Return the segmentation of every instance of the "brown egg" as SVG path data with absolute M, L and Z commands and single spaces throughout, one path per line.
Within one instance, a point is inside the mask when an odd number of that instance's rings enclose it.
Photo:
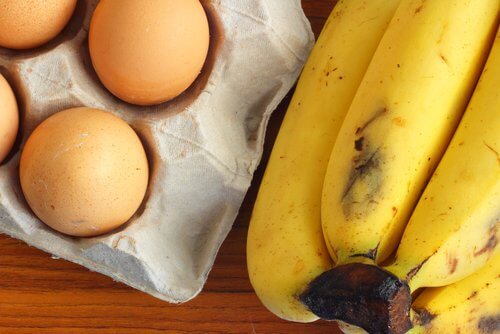
M 12 148 L 17 135 L 19 124 L 18 108 L 15 96 L 10 86 L 3 76 L 0 73 L 0 163 L 3 161 Z
M 30 207 L 40 219 L 55 230 L 69 235 L 86 237 L 99 235 L 110 231 L 128 221 L 138 209 L 144 197 L 148 182 L 148 162 L 142 144 L 134 130 L 124 121 L 108 112 L 87 108 L 76 108 L 57 113 L 46 120 L 36 128 L 29 138 L 22 153 L 20 165 L 20 179 L 23 192 Z
M 0 0 L 0 46 L 15 49 L 25 49 L 37 47 L 49 41 L 58 35 L 66 25 L 70 19 L 76 6 L 77 0 Z
M 119 98 L 129 103 L 141 105 L 154 105 L 170 100 L 185 91 L 195 80 L 203 67 L 209 47 L 209 29 L 207 17 L 202 6 L 198 0 L 101 0 L 92 17 L 89 35 L 89 47 L 93 65 L 100 79 L 110 92 Z

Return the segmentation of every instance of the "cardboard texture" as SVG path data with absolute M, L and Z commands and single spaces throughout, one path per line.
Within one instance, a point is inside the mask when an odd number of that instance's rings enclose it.
M 302 10 L 300 0 L 203 0 L 211 24 L 211 46 L 208 59 L 201 75 L 188 91 L 173 101 L 154 107 L 142 107 L 129 105 L 112 96 L 99 81 L 92 67 L 88 52 L 87 35 L 90 18 L 98 0 L 81 0 L 71 21 L 62 34 L 48 44 L 34 50 L 20 51 L 0 49 L 0 70 L 16 92 L 21 111 L 21 137 L 13 155 L 0 166 L 0 231 L 54 255 L 82 265 L 168 302 L 184 302 L 196 296 L 202 289 L 220 246 L 230 230 L 261 157 L 266 127 L 270 115 L 293 85 L 312 47 L 313 37 L 309 23 Z M 138 133 L 146 148 L 151 168 L 150 183 L 144 203 L 133 219 L 121 228 L 101 237 L 82 239 L 65 236 L 50 229 L 36 218 L 25 201 L 19 183 L 18 171 L 20 150 L 33 129 L 49 116 L 64 109 L 79 106 L 94 107 L 112 112 L 126 120 Z

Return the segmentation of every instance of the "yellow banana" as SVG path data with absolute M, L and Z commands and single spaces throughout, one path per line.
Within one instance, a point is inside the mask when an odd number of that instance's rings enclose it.
M 370 61 L 397 7 L 399 0 L 347 0 L 338 2 L 330 16 L 304 69 L 274 147 L 255 205 L 248 233 L 247 254 L 249 277 L 258 297 L 267 308 L 281 318 L 298 322 L 310 322 L 318 319 L 295 298 L 313 278 L 331 267 L 332 263 L 323 239 L 320 215 L 321 192 L 329 156 L 339 129 Z
M 498 333 L 500 329 L 500 280 L 499 276 L 500 270 L 500 254 L 489 261 L 485 267 L 465 279 L 446 287 L 425 289 L 418 297 L 413 304 L 415 327 L 408 332 L 408 334 L 446 334 L 450 333 L 467 334 L 479 333 L 478 334 Z
M 424 192 L 408 224 L 396 254 L 396 261 L 386 269 L 408 283 L 412 292 L 422 287 L 443 286 L 453 283 L 474 272 L 485 263 L 492 255 L 500 250 L 497 245 L 500 235 L 500 30 L 482 75 L 466 112 L 452 141 L 430 182 Z
M 490 128 L 481 122 L 494 122 L 499 107 L 469 112 L 465 119 L 469 124 L 459 129 L 458 137 L 472 138 L 470 142 L 458 147 L 461 151 L 457 155 L 453 146 L 443 162 L 446 166 L 440 174 L 455 174 L 454 178 L 444 177 L 435 182 L 435 198 L 448 191 L 444 199 L 438 199 L 434 208 L 442 214 L 445 202 L 446 214 L 452 213 L 448 206 L 457 207 L 450 221 L 437 227 L 428 209 L 420 208 L 419 227 L 427 230 L 425 235 L 433 246 L 428 249 L 426 244 L 413 248 L 412 240 L 408 241 L 406 254 L 413 252 L 412 259 L 420 259 L 402 278 L 374 265 L 387 259 L 397 246 L 406 223 L 426 183 L 447 146 L 472 92 L 498 26 L 500 4 L 498 0 L 463 1 L 459 0 L 427 1 L 402 0 L 355 97 L 334 147 L 326 176 L 322 208 L 325 237 L 337 256 L 339 265 L 316 278 L 300 296 L 301 301 L 316 314 L 325 319 L 345 321 L 374 333 L 403 333 L 411 327 L 409 315 L 412 291 L 405 281 L 407 273 L 414 276 L 423 268 L 422 275 L 434 278 L 442 275 L 441 264 L 449 274 L 452 267 L 455 280 L 469 273 L 487 260 L 487 250 L 482 250 L 492 233 L 497 234 L 498 208 L 498 160 L 476 136 L 484 134 L 489 146 L 498 144 L 498 119 Z M 455 263 L 455 256 L 464 256 L 464 266 L 459 268 L 457 263 L 447 264 L 446 252 L 436 254 L 436 263 L 427 269 L 420 255 L 447 242 L 452 244 L 445 246 Z M 464 169 L 486 174 L 485 179 L 455 186 L 454 182 Z M 469 239 L 480 240 L 477 259 L 468 259 L 461 251 L 472 245 Z M 472 191 L 478 202 L 464 200 L 457 192 L 469 190 L 474 183 L 484 188 Z M 477 107 L 493 102 L 494 98 L 486 93 L 477 97 Z M 478 161 L 457 166 L 463 153 Z M 448 239 L 461 225 L 466 233 L 459 231 L 454 235 L 468 238 Z M 410 237 L 421 238 L 415 229 Z M 474 231 L 472 221 L 481 227 Z M 495 76 L 492 89 L 499 82 Z M 403 257 L 398 255 L 398 261 L 404 261 Z M 429 265 L 435 260 L 428 258 Z
M 422 0 L 403 0 L 385 34 L 350 108 L 333 149 L 325 180 L 322 207 L 323 228 L 326 240 L 333 250 L 340 264 L 367 260 L 379 263 L 387 258 L 396 248 L 411 213 L 426 183 L 446 148 L 467 103 L 483 64 L 493 36 L 497 28 L 500 2 L 496 0 L 442 0 L 438 1 Z

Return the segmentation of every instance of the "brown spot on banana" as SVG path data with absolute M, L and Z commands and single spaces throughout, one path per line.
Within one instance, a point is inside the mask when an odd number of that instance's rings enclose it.
M 482 248 L 478 250 L 473 253 L 474 257 L 476 257 L 482 255 L 487 252 L 492 252 L 496 247 L 498 243 L 497 234 L 498 224 L 499 226 L 500 221 L 496 221 L 490 229 L 490 234 L 489 238 L 487 242 Z
M 363 149 L 363 145 L 364 137 L 360 137 L 359 139 L 355 140 L 355 144 L 354 146 L 357 152 L 358 151 L 362 151 Z
M 295 265 L 294 269 L 293 274 L 296 275 L 300 274 L 304 269 L 305 268 L 305 264 L 304 260 L 300 259 L 298 259 Z
M 458 263 L 458 259 L 457 258 L 452 256 L 448 254 L 447 259 L 448 260 L 447 262 L 449 270 L 449 274 L 453 274 L 456 271 Z
M 416 8 L 414 14 L 415 12 L 415 15 L 421 12 L 425 5 L 426 1 L 427 0 L 422 0 L 422 1 L 418 7 Z
M 396 117 L 392 119 L 392 123 L 397 126 L 402 128 L 406 127 L 406 120 L 404 118 L 400 117 Z
M 406 280 L 408 282 L 416 275 L 421 268 L 436 252 L 433 253 L 433 254 L 428 257 L 418 265 L 412 269 L 407 273 Z
M 414 308 L 414 321 L 415 325 L 424 326 L 428 325 L 436 316 L 427 310 L 422 308 L 423 309 Z
M 366 206 L 361 205 L 360 207 L 364 207 L 364 212 L 354 212 L 358 216 L 364 216 L 377 202 L 377 195 L 381 187 L 381 178 L 382 170 L 380 162 L 382 158 L 380 152 L 380 148 L 374 149 L 370 147 L 368 138 L 361 134 L 375 121 L 387 113 L 387 107 L 382 107 L 375 112 L 372 117 L 367 120 L 362 126 L 358 127 L 355 133 L 357 137 L 354 143 L 354 147 L 357 153 L 353 160 L 347 185 L 345 188 L 342 199 L 342 203 L 344 214 L 348 219 L 353 213 L 353 205 L 366 203 Z M 357 183 L 369 186 L 365 194 L 358 194 L 352 191 Z
M 379 147 L 375 150 L 370 150 L 369 146 L 364 146 L 363 149 L 353 161 L 348 182 L 343 194 L 342 201 L 342 206 L 345 217 L 349 219 L 353 214 L 362 215 L 366 214 L 373 206 L 373 203 L 377 203 L 376 199 L 382 185 L 382 172 L 381 162 L 382 158 Z M 362 194 L 358 194 L 353 191 L 356 187 L 356 184 L 365 184 L 367 191 Z M 356 204 L 363 204 L 363 203 L 367 204 L 359 206 L 363 208 L 364 212 L 354 212 L 353 207 Z
M 478 326 L 477 327 L 479 331 L 479 333 L 486 334 L 492 334 L 497 333 L 500 329 L 500 314 L 495 314 L 497 315 L 481 317 L 478 322 Z
M 440 57 L 443 62 L 447 65 L 449 65 L 447 57 L 442 53 L 440 53 Z
M 392 207 L 393 218 L 396 217 L 396 216 L 398 212 L 398 208 L 396 207 Z
M 477 289 L 476 291 L 475 289 L 467 299 L 468 300 L 470 300 L 476 297 L 478 293 Z

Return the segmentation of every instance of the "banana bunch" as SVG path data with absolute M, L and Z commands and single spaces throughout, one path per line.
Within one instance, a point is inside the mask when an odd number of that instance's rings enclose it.
M 487 63 L 465 114 L 448 148 L 413 212 L 391 264 L 381 267 L 375 266 L 368 261 L 344 264 L 324 273 L 310 283 L 308 290 L 301 297 L 305 304 L 322 318 L 342 320 L 359 326 L 373 333 L 404 333 L 412 327 L 410 307 L 412 296 L 422 287 L 442 287 L 456 282 L 474 273 L 499 252 L 497 245 L 500 234 L 500 119 L 500 30 Z M 427 333 L 445 333 L 431 327 L 431 329 L 419 329 Z M 500 267 L 497 260 L 493 264 L 495 272 L 500 275 Z M 419 297 L 413 306 L 419 307 L 419 301 L 426 300 L 432 297 Z M 353 305 L 360 305 L 354 314 L 351 310 Z M 463 307 L 462 321 L 468 316 Z M 498 301 L 498 295 L 493 295 L 493 299 Z
M 360 1 L 339 1 L 332 13 L 305 68 L 275 145 L 257 200 L 249 230 L 247 252 L 250 279 L 259 298 L 273 313 L 287 320 L 306 322 L 321 318 L 358 326 L 371 333 L 450 333 L 451 328 L 481 334 L 480 327 L 499 329 L 498 283 L 492 284 L 500 273 L 500 266 L 497 243 L 500 237 L 500 63 L 500 0 L 440 0 Z M 475 313 L 482 314 L 465 324 L 477 302 L 488 306 Z M 479 298 L 470 298 L 473 289 Z

